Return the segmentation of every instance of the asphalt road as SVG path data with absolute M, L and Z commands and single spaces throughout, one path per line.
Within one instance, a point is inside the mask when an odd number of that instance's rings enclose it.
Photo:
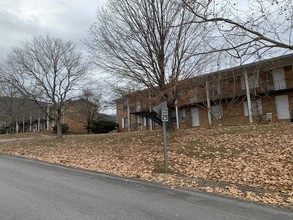
M 173 189 L 156 184 L 126 179 L 103 174 L 55 165 L 14 157 L 4 155 L 0 155 L 0 220 L 41 220 L 45 219 L 60 220 L 68 219 L 72 220 L 95 219 L 108 220 L 112 219 L 127 220 L 159 220 L 163 219 L 168 220 L 182 219 L 191 220 L 246 220 L 250 219 L 265 220 L 270 220 L 274 219 L 279 220 L 293 219 L 293 212 L 281 209 L 277 209 L 252 203 L 229 199 L 204 193 L 185 190 Z

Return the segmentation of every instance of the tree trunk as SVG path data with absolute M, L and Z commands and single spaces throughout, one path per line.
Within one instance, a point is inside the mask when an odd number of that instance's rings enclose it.
M 57 130 L 57 138 L 59 141 L 62 137 L 62 126 L 60 118 L 59 120 L 58 118 L 56 122 Z
M 90 132 L 90 126 L 91 120 L 87 120 L 87 123 L 86 128 L 88 135 Z
M 61 106 L 58 106 L 57 110 L 56 121 L 57 135 L 57 139 L 60 140 L 61 140 L 62 136 L 62 130 L 61 115 L 62 115 L 61 112 Z

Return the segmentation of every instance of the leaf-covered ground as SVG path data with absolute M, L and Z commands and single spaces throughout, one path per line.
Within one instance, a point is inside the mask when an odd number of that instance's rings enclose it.
M 156 131 L 106 134 L 100 135 L 66 135 L 60 143 L 54 138 L 39 136 L 34 138 L 12 142 L 0 143 L 0 153 L 19 155 L 30 158 L 76 167 L 128 177 L 137 178 L 158 182 L 174 187 L 178 186 L 192 188 L 265 203 L 293 208 L 293 124 L 272 124 L 268 125 L 222 127 L 216 128 L 184 129 L 167 133 L 168 143 L 169 170 L 168 174 L 163 174 L 163 148 L 162 131 Z M 0 139 L 7 136 L 3 135 Z

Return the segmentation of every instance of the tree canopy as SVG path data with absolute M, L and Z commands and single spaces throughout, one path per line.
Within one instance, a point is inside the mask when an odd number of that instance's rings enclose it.
M 195 25 L 190 22 L 194 19 L 194 15 L 185 7 L 181 7 L 176 0 L 110 0 L 105 8 L 97 12 L 97 21 L 91 26 L 86 43 L 94 61 L 97 66 L 123 79 L 142 84 L 149 89 L 156 89 L 161 96 L 161 101 L 167 101 L 170 106 L 174 105 L 175 101 L 178 97 L 179 93 L 178 81 L 199 73 L 204 66 L 201 52 L 204 50 L 205 37 L 211 29 L 206 25 Z
M 280 54 L 293 50 L 293 37 L 292 33 L 293 29 L 293 2 L 290 0 L 244 0 L 240 1 L 234 0 L 199 0 L 181 0 L 181 5 L 189 10 L 193 14 L 195 19 L 192 22 L 196 24 L 203 23 L 214 23 L 216 28 L 213 33 L 214 40 L 211 44 L 207 45 L 207 51 L 212 53 L 217 52 L 226 51 L 231 57 L 240 58 L 244 61 L 253 58 L 256 60 L 268 55 L 277 53 Z M 225 42 L 225 44 L 219 43 L 220 42 Z
M 59 139 L 62 135 L 61 128 L 61 117 L 63 113 L 65 104 L 74 94 L 74 90 L 80 88 L 87 73 L 87 66 L 84 61 L 83 63 L 82 54 L 76 50 L 76 46 L 70 41 L 64 41 L 63 39 L 51 37 L 48 35 L 45 37 L 36 37 L 29 41 L 25 42 L 19 47 L 15 47 L 9 54 L 2 67 L 3 78 L 7 82 L 14 86 L 17 90 L 26 95 L 37 103 L 46 102 L 52 106 L 54 119 L 57 125 L 57 136 Z M 43 108 L 44 113 L 48 111 Z

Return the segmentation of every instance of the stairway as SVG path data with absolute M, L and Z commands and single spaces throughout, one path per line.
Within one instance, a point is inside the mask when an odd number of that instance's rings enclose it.
M 162 126 L 162 121 L 158 114 L 159 113 L 154 112 L 156 111 L 152 111 L 148 113 L 147 117 L 153 121 L 161 126 Z

